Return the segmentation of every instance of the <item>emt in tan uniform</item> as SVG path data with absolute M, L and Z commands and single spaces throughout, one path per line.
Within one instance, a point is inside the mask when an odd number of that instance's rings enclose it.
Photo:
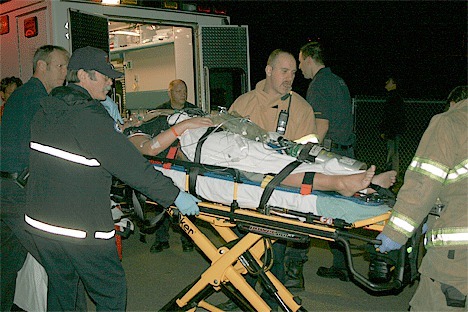
M 253 122 L 265 130 L 272 132 L 277 131 L 278 119 L 280 115 L 281 111 L 287 112 L 288 116 L 286 129 L 284 137 L 290 140 L 295 140 L 307 135 L 316 133 L 314 111 L 304 98 L 292 91 L 292 84 L 297 70 L 295 58 L 289 53 L 278 49 L 272 52 L 269 57 L 265 70 L 266 74 L 266 79 L 258 82 L 255 89 L 242 95 L 237 98 L 230 108 L 229 112 L 235 111 L 243 117 L 247 117 Z

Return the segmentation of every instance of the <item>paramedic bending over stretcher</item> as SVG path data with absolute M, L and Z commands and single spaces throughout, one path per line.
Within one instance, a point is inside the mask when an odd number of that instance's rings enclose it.
M 99 102 L 105 99 L 113 79 L 123 75 L 111 68 L 106 52 L 96 48 L 84 47 L 74 51 L 70 59 L 67 75 L 68 86 L 57 87 L 43 100 L 31 124 L 30 175 L 27 190 L 27 211 L 24 217 L 39 252 L 40 260 L 48 275 L 47 310 L 52 311 L 74 311 L 76 302 L 78 281 L 81 280 L 94 303 L 97 311 L 126 311 L 126 287 L 125 274 L 116 249 L 114 224 L 109 208 L 109 193 L 113 174 L 165 207 L 174 203 L 184 215 L 198 214 L 197 199 L 176 187 L 171 180 L 157 173 L 152 167 L 114 126 L 114 121 Z

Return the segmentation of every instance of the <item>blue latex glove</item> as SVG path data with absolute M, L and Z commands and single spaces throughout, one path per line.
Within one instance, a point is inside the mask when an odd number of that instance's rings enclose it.
M 377 239 L 382 241 L 382 244 L 380 245 L 375 245 L 375 248 L 379 248 L 379 250 L 381 253 L 385 253 L 393 250 L 397 250 L 401 248 L 403 246 L 402 245 L 394 241 L 381 232 L 376 238 Z
M 106 96 L 106 100 L 100 102 L 105 107 L 109 114 L 114 120 L 115 121 L 121 124 L 125 123 L 124 122 L 121 116 L 119 111 L 118 106 L 109 96 Z
M 201 201 L 200 200 L 190 194 L 187 193 L 183 191 L 181 191 L 177 197 L 174 202 L 177 207 L 183 215 L 198 215 L 199 213 L 199 209 L 197 203 Z
M 427 232 L 428 228 L 427 222 L 423 224 L 422 230 L 422 234 L 425 234 Z

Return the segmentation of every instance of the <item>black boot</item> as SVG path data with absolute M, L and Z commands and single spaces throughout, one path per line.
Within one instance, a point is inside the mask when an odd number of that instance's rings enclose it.
M 304 262 L 302 260 L 292 259 L 287 259 L 285 267 L 285 281 L 284 286 L 289 289 L 300 290 L 305 290 L 304 284 L 303 267 Z

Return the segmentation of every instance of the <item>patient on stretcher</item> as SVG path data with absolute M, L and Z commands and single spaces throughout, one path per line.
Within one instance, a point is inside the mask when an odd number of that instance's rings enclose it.
M 268 146 L 263 142 L 251 140 L 241 135 L 228 131 L 214 132 L 214 131 L 204 139 L 200 162 L 204 164 L 223 166 L 239 169 L 251 180 L 263 180 L 264 175 L 276 174 L 296 158 L 280 153 L 278 149 Z M 371 166 L 366 170 L 354 170 L 345 165 L 353 161 L 352 159 L 346 159 L 342 161 L 333 158 L 321 163 L 304 163 L 299 166 L 281 182 L 281 184 L 296 187 L 301 187 L 306 172 L 314 172 L 313 185 L 313 190 L 334 191 L 344 196 L 351 196 L 359 191 L 366 190 L 370 193 L 376 191 L 368 187 L 372 184 L 385 188 L 392 186 L 396 178 L 396 171 L 390 171 L 375 175 L 375 166 Z M 191 161 L 194 160 L 197 143 L 206 132 L 208 127 L 213 126 L 212 120 L 219 121 L 219 119 L 211 117 L 192 117 L 178 115 L 171 118 L 178 121 L 170 129 L 160 133 L 160 129 L 155 129 L 151 131 L 153 135 L 136 131 L 129 135 L 129 139 L 144 155 L 156 156 L 179 138 L 183 154 L 179 153 L 179 157 L 183 157 Z

